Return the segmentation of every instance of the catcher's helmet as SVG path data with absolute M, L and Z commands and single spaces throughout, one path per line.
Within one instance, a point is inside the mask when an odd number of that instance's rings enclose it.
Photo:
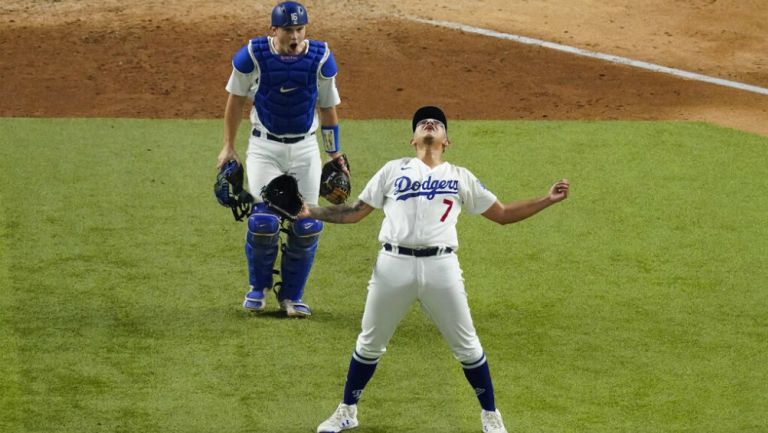
M 308 16 L 306 10 L 302 4 L 292 1 L 288 1 L 279 4 L 272 9 L 271 24 L 274 27 L 300 26 L 308 24 Z

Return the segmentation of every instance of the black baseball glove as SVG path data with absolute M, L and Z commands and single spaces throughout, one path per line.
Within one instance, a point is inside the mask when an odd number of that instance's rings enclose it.
M 243 187 L 244 174 L 242 166 L 235 160 L 229 160 L 221 169 L 217 176 L 214 186 L 214 193 L 217 200 L 221 205 L 230 208 L 235 219 L 239 221 L 250 214 L 254 200 L 253 196 L 247 191 Z
M 291 221 L 295 221 L 298 214 L 301 210 L 303 205 L 303 198 L 299 191 L 297 180 L 292 176 L 288 174 L 283 174 L 270 181 L 261 191 L 261 196 L 264 202 L 269 208 L 283 217 Z
M 348 160 L 346 154 L 343 154 L 324 164 L 321 175 L 320 190 L 320 195 L 333 204 L 340 204 L 345 202 L 351 193 L 351 185 L 350 178 L 348 174 L 350 172 Z

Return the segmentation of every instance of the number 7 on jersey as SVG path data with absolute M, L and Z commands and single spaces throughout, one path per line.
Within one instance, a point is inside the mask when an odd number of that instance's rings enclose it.
M 440 219 L 441 222 L 444 222 L 446 219 L 451 210 L 453 205 L 453 201 L 448 199 L 444 199 L 442 203 L 447 205 L 447 208 L 445 212 Z

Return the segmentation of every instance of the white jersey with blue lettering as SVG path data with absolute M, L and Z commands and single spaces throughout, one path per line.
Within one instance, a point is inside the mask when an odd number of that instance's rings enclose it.
M 383 209 L 385 216 L 379 235 L 379 240 L 384 243 L 412 248 L 431 247 L 451 247 L 455 252 L 458 248 L 456 224 L 462 208 L 470 214 L 480 214 L 486 211 L 497 199 L 468 169 L 445 162 L 432 168 L 416 157 L 411 157 L 391 161 L 384 165 L 370 180 L 359 196 L 360 200 L 375 208 Z

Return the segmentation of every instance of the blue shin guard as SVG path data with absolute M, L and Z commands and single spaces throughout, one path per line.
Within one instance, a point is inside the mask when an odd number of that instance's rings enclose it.
M 323 225 L 321 221 L 309 218 L 299 220 L 290 225 L 286 244 L 284 245 L 280 271 L 282 283 L 278 296 L 278 300 L 300 301 L 303 295 L 305 285 L 310 273 Z
M 245 252 L 248 264 L 250 291 L 262 292 L 266 290 L 271 290 L 273 283 L 273 270 L 277 255 L 279 239 L 280 223 L 278 216 L 268 209 L 264 203 L 258 203 L 254 207 L 248 221 L 248 231 L 246 235 Z

